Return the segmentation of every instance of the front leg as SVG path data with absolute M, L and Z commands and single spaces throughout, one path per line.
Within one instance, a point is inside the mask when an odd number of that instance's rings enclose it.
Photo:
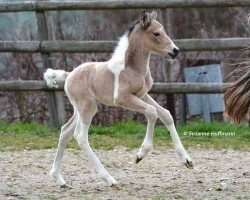
M 153 106 L 146 103 L 135 95 L 129 95 L 127 96 L 120 96 L 116 101 L 118 106 L 128 109 L 132 110 L 137 111 L 143 114 L 147 117 L 148 122 L 146 135 L 144 140 L 138 153 L 137 154 L 136 159 L 136 163 L 137 163 L 143 159 L 153 148 L 153 138 L 154 128 L 157 118 L 158 118 L 156 110 Z
M 159 117 L 164 124 L 165 124 L 169 131 L 173 141 L 175 149 L 182 159 L 183 163 L 189 168 L 193 168 L 193 165 L 191 159 L 184 148 L 176 130 L 173 119 L 169 111 L 160 106 L 154 99 L 147 94 L 143 99 L 145 102 L 153 106 L 156 110 Z
M 154 120 L 148 119 L 148 121 L 146 135 L 140 149 L 139 150 L 136 156 L 136 158 L 135 162 L 138 163 L 153 149 L 153 140 L 154 128 L 156 121 L 157 120 Z

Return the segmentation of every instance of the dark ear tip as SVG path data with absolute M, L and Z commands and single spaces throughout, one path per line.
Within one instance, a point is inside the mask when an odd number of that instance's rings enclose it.
M 145 10 L 143 11 L 142 11 L 141 15 L 144 19 L 145 18 L 149 15 L 148 14 Z
M 149 25 L 151 21 L 150 16 L 150 14 L 145 11 L 143 11 L 141 15 L 141 20 L 140 18 L 141 24 L 141 26 L 145 31 Z

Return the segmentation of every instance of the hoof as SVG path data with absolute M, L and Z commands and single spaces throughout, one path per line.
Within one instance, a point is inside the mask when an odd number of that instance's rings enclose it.
M 193 165 L 192 161 L 188 161 L 186 158 L 185 166 L 190 169 L 193 169 Z
M 66 184 L 61 185 L 59 187 L 63 189 L 73 189 L 70 185 Z
M 136 164 L 140 162 L 142 159 L 143 158 L 136 157 L 135 162 Z
M 117 190 L 121 190 L 120 186 L 117 184 L 112 184 L 111 187 L 112 189 Z

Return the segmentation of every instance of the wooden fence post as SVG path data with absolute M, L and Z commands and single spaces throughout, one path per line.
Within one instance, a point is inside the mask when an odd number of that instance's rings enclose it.
M 50 124 L 54 127 L 58 127 L 65 123 L 66 117 L 66 116 L 63 99 L 63 92 L 53 91 L 50 91 L 46 92 L 49 117 Z M 48 35 L 48 31 L 45 14 L 44 11 L 36 11 L 36 15 L 38 30 L 39 39 L 42 41 L 47 40 L 49 39 Z M 50 58 L 50 54 L 48 53 L 42 53 L 42 59 L 43 69 L 52 68 Z
M 180 97 L 181 95 L 180 104 L 180 110 L 179 108 L 180 112 L 180 124 L 186 124 L 187 120 L 187 109 L 186 111 L 187 103 L 187 98 L 186 94 L 181 94 Z M 184 81 L 184 77 L 182 81 L 183 83 Z

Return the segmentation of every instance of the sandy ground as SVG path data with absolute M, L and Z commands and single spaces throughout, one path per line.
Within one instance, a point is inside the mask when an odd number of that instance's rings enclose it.
M 113 190 L 102 181 L 95 172 L 93 167 L 84 154 L 77 150 L 68 149 L 63 160 L 62 172 L 67 182 L 74 189 L 62 189 L 56 186 L 55 182 L 49 177 L 48 172 L 51 166 L 55 152 L 55 150 L 36 150 L 16 152 L 0 152 L 0 199 L 78 199 L 250 199 L 250 151 L 220 150 L 207 150 L 194 148 L 188 151 L 194 162 L 195 168 L 191 170 L 182 165 L 176 153 L 171 149 L 159 149 L 155 150 L 142 161 L 138 164 L 134 164 L 136 150 L 130 151 L 124 149 L 120 149 L 109 151 L 99 150 L 95 150 L 97 155 L 108 170 L 116 179 L 119 182 L 122 189 L 119 191 Z

